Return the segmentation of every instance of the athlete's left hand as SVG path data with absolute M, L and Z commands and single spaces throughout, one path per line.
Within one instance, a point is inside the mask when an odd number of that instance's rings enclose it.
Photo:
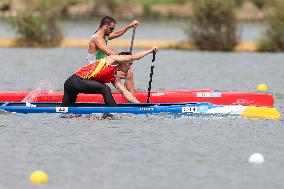
M 159 48 L 157 47 L 152 47 L 151 50 L 151 52 L 157 52 Z
M 135 28 L 139 25 L 139 21 L 137 20 L 133 20 L 130 25 L 132 26 L 130 27 L 135 27 Z

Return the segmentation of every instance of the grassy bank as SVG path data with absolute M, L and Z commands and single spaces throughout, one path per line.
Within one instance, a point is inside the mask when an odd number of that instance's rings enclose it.
M 179 4 L 191 2 L 195 3 L 199 1 L 197 0 L 110 0 L 114 3 L 130 3 L 128 2 L 135 3 L 139 3 L 145 5 L 162 4 Z M 255 5 L 261 8 L 265 6 L 269 3 L 269 0 L 251 0 Z M 240 6 L 247 0 L 234 0 L 236 6 Z M 76 2 L 83 2 L 87 0 L 85 0 L 79 0 Z
M 160 4 L 180 4 L 191 1 L 192 0 L 130 0 L 132 1 L 128 0 L 118 0 L 115 2 L 125 3 L 129 2 L 136 3 L 140 3 L 144 5 Z
M 8 18 L 16 15 L 15 13 L 22 11 L 26 11 L 35 13 L 40 10 L 53 8 L 51 9 L 58 11 L 59 17 L 66 19 L 91 19 L 108 15 L 113 16 L 118 19 L 130 19 L 128 18 L 150 19 L 154 20 L 159 19 L 165 20 L 166 19 L 188 19 L 193 14 L 194 10 L 193 5 L 201 1 L 197 0 L 12 0 L 3 0 L 0 3 L 0 18 Z M 233 0 L 234 12 L 238 13 L 237 19 L 244 21 L 258 21 L 263 20 L 264 13 L 267 9 L 268 2 L 276 0 Z M 44 5 L 39 7 L 38 4 Z M 213 3 L 216 0 L 212 0 Z

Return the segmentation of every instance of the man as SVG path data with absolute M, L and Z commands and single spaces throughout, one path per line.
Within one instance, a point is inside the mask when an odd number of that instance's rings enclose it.
M 105 16 L 101 21 L 99 28 L 91 38 L 89 42 L 88 53 L 87 61 L 90 63 L 95 60 L 98 60 L 106 56 L 112 55 L 116 55 L 119 53 L 118 52 L 112 49 L 107 46 L 107 40 L 111 40 L 115 38 L 119 37 L 124 34 L 127 30 L 133 27 L 137 27 L 140 23 L 136 20 L 134 20 L 129 24 L 119 29 L 114 31 L 115 26 L 116 22 L 113 17 Z M 118 73 L 118 78 L 121 79 L 126 79 L 125 83 L 125 87 L 131 92 L 133 93 L 135 92 L 133 75 L 133 73 L 131 69 L 126 73 L 124 73 L 120 71 Z
M 66 80 L 64 84 L 64 93 L 62 101 L 62 105 L 65 107 L 71 107 L 75 105 L 76 100 L 78 93 L 93 94 L 102 94 L 106 105 L 111 106 L 116 106 L 116 103 L 112 95 L 110 88 L 106 83 L 112 83 L 117 90 L 130 102 L 135 103 L 139 103 L 139 102 L 132 93 L 128 90 L 121 84 L 120 80 L 116 77 L 117 71 L 127 72 L 131 67 L 134 60 L 137 60 L 145 56 L 150 53 L 159 51 L 157 47 L 154 47 L 148 50 L 139 52 L 132 55 L 128 52 L 124 53 L 121 53 L 121 55 L 111 55 L 100 59 L 93 62 L 82 67 Z

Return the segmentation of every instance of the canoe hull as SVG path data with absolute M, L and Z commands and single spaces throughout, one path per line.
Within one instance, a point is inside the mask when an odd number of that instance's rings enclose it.
M 273 107 L 274 103 L 273 97 L 271 94 L 259 93 L 237 92 L 215 92 L 209 89 L 204 89 L 200 90 L 194 90 L 172 91 L 162 91 L 152 92 L 150 98 L 150 102 L 155 103 L 174 103 L 185 102 L 209 102 L 213 104 L 222 105 L 232 105 L 255 106 L 260 106 Z M 39 92 L 34 92 L 30 93 L 26 92 L 0 92 L 0 102 L 61 102 L 63 94 L 62 92 L 45 92 L 41 91 Z M 76 102 L 95 102 L 102 103 L 103 101 L 102 95 L 96 94 L 79 94 Z M 136 92 L 135 95 L 137 99 L 141 102 L 147 102 L 147 92 Z M 126 100 L 120 93 L 114 92 L 113 95 L 117 103 L 126 103 Z
M 179 104 L 148 104 L 123 104 L 116 107 L 107 107 L 101 104 L 97 105 L 92 105 L 87 106 L 84 104 L 80 104 L 76 107 L 61 107 L 60 103 L 41 104 L 29 103 L 4 103 L 0 105 L 0 109 L 8 112 L 21 113 L 27 114 L 30 113 L 46 113 L 69 114 L 102 114 L 106 113 L 113 114 L 111 113 L 128 114 L 158 114 L 163 113 L 193 115 L 203 115 L 226 116 L 236 116 L 249 118 L 272 119 L 279 119 L 280 115 L 279 111 L 275 108 L 263 107 L 256 107 L 236 105 L 214 105 L 210 103 L 201 103 Z

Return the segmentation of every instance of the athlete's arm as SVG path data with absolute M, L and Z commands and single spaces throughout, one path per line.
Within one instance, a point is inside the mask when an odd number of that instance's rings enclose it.
M 116 89 L 122 94 L 123 94 L 123 95 L 129 102 L 134 103 L 140 103 L 133 94 L 126 89 L 121 83 L 119 80 L 116 80 L 112 83 Z
M 96 46 L 94 41 L 92 38 L 89 42 L 88 53 L 93 54 L 94 54 L 96 50 Z
M 93 42 L 96 46 L 97 48 L 98 49 L 104 52 L 108 55 L 117 55 L 118 53 L 118 52 L 108 47 L 105 42 L 103 38 L 99 37 L 98 37 L 94 39 Z
M 111 33 L 110 34 L 108 37 L 109 40 L 119 37 L 125 33 L 126 31 L 132 27 L 137 27 L 139 25 L 139 21 L 135 20 L 134 19 L 131 23 L 119 29 L 114 31 Z
M 152 47 L 151 49 L 144 51 L 136 53 L 132 55 L 134 59 L 134 60 L 138 60 L 142 58 L 148 54 L 155 52 L 159 51 L 158 50 L 158 47 Z
M 158 50 L 158 48 L 156 47 L 154 47 L 148 50 L 139 52 L 132 55 L 113 55 L 109 56 L 106 58 L 106 62 L 109 64 L 112 64 L 116 62 L 127 62 L 136 60 L 140 59 L 148 54 L 153 52 L 157 52 Z

